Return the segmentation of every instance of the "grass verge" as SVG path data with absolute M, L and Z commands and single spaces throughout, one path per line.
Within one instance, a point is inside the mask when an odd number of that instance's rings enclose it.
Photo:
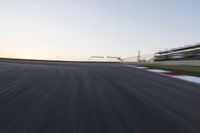
M 200 67 L 198 66 L 186 66 L 172 65 L 154 65 L 150 64 L 152 65 L 142 65 L 144 66 L 153 68 L 157 69 L 161 69 L 170 71 L 177 72 L 183 74 L 194 76 L 199 76 L 200 78 Z

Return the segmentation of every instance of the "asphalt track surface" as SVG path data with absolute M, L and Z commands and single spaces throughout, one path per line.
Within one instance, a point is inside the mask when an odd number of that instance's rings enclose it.
M 187 82 L 163 76 L 118 64 L 94 63 L 36 63 L 0 62 L 0 133 L 200 133 L 200 86 Z

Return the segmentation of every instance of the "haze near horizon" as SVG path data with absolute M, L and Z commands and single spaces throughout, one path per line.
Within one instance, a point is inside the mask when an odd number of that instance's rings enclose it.
M 3 57 L 41 59 L 54 59 L 58 58 L 65 59 L 76 59 L 95 55 L 104 56 L 116 56 L 125 57 L 137 55 L 137 51 L 141 50 L 142 54 L 147 54 L 156 52 L 162 50 L 186 45 L 193 44 L 199 41 L 200 29 L 199 30 L 200 16 L 200 1 L 196 0 L 141 0 L 84 0 L 66 0 L 8 0 L 4 1 L 0 1 L 0 18 L 1 16 L 0 27 L 1 30 L 0 35 L 0 56 Z

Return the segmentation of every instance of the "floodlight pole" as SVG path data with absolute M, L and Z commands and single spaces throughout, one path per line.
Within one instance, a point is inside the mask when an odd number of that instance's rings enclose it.
M 140 55 L 141 53 L 139 49 L 138 52 L 138 57 L 137 61 L 140 62 Z

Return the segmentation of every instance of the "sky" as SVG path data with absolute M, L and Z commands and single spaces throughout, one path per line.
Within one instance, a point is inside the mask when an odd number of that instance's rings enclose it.
M 58 58 L 79 58 L 91 56 L 116 56 L 127 57 L 137 55 L 137 51 L 140 50 L 142 54 L 150 54 L 162 50 L 193 44 L 200 42 L 200 0 L 0 0 L 0 57 L 33 58 L 53 59 Z

